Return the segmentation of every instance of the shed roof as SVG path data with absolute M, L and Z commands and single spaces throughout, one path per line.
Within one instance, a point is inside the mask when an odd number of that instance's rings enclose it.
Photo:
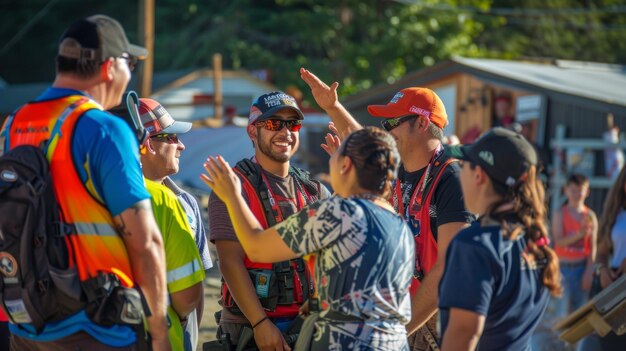
M 626 106 L 626 66 L 576 61 L 556 60 L 550 63 L 544 63 L 487 59 L 475 59 L 456 57 L 452 61 L 471 69 L 496 75 L 548 90 L 578 96 L 611 104 Z
M 503 85 L 508 87 L 591 100 L 595 103 L 601 103 L 626 107 L 626 72 L 626 66 L 610 64 L 576 61 L 556 60 L 538 62 L 534 61 L 518 61 L 476 58 L 454 57 L 434 66 L 410 73 L 393 84 L 382 84 L 347 98 L 345 102 L 348 108 L 355 108 L 371 102 L 387 99 L 398 90 L 409 86 L 426 85 L 458 73 L 467 73 L 491 83 Z

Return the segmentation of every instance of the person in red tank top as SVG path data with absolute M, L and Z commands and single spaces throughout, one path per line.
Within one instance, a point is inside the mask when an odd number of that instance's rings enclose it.
M 534 344 L 536 350 L 554 350 L 557 344 L 561 347 L 565 347 L 564 343 L 558 340 L 558 335 L 550 329 L 553 324 L 573 312 L 586 303 L 593 276 L 593 264 L 596 253 L 596 239 L 598 227 L 598 221 L 594 211 L 585 206 L 584 202 L 589 195 L 589 179 L 581 174 L 570 174 L 563 190 L 568 202 L 552 216 L 552 231 L 555 252 L 559 256 L 563 288 L 563 293 L 561 297 L 552 299 L 542 322 L 542 327 L 535 336 Z M 581 349 L 581 342 L 576 349 Z

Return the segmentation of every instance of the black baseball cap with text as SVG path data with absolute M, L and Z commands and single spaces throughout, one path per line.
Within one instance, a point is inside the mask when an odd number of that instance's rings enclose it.
M 513 187 L 521 181 L 525 180 L 527 173 L 531 166 L 536 166 L 538 161 L 536 150 L 522 135 L 511 130 L 500 127 L 495 127 L 488 131 L 472 144 L 462 145 L 446 146 L 445 152 L 448 156 L 463 160 L 469 161 L 481 167 L 488 175 L 492 180 L 506 187 Z
M 304 119 L 303 114 L 299 107 L 295 98 L 281 91 L 276 91 L 270 93 L 264 94 L 258 97 L 253 101 L 249 114 L 249 125 L 258 121 L 262 121 L 269 118 L 280 110 L 287 108 L 293 110 L 297 115 L 300 120 Z
M 126 53 L 138 59 L 143 59 L 148 55 L 148 51 L 143 47 L 129 43 L 124 30 L 120 23 L 116 20 L 106 15 L 94 15 L 89 17 L 78 20 L 71 24 L 62 35 L 59 43 L 58 56 L 75 59 L 81 62 L 91 61 L 102 62 L 111 57 L 118 57 Z

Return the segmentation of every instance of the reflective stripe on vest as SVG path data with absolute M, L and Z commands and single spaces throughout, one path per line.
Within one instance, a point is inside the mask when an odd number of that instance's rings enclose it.
M 17 111 L 10 127 L 10 148 L 25 144 L 38 146 L 46 140 L 51 138 L 47 152 L 56 196 L 64 222 L 75 227 L 76 233 L 66 237 L 70 254 L 70 264 L 76 264 L 80 280 L 85 281 L 102 273 L 116 274 L 124 286 L 133 287 L 132 272 L 123 239 L 117 234 L 111 215 L 105 206 L 96 199 L 96 195 L 90 194 L 77 172 L 72 155 L 71 143 L 75 125 L 84 112 L 91 109 L 103 110 L 100 105 L 82 95 L 72 95 L 58 99 L 29 103 Z M 56 121 L 64 119 L 61 124 Z

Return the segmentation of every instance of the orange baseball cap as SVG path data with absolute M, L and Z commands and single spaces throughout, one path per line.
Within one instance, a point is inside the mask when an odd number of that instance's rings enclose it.
M 431 89 L 419 87 L 410 87 L 402 90 L 395 94 L 387 105 L 368 105 L 368 111 L 373 117 L 394 118 L 410 115 L 420 115 L 428 118 L 434 124 L 442 129 L 447 125 L 448 121 L 446 110 L 442 100 Z

